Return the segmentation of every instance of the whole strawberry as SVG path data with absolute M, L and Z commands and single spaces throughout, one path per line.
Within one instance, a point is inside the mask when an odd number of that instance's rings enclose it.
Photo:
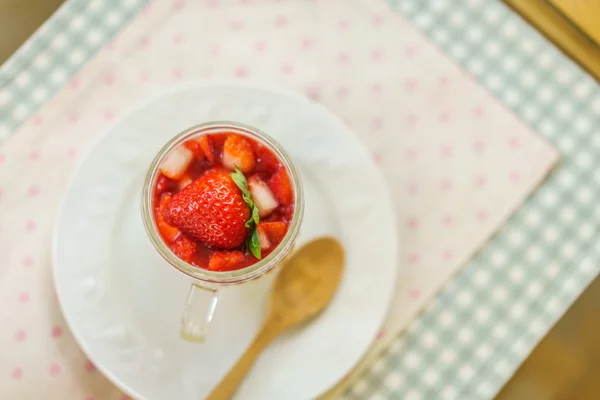
M 242 193 L 227 171 L 218 169 L 211 169 L 173 196 L 163 209 L 163 216 L 168 223 L 210 247 L 224 249 L 231 249 L 236 248 L 243 244 L 250 230 L 244 225 L 250 216 L 250 209 L 242 197 Z

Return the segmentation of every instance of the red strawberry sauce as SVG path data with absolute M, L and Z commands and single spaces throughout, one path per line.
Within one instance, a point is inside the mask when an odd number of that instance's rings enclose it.
M 278 246 L 287 232 L 294 212 L 294 193 L 286 168 L 274 153 L 268 147 L 249 137 L 232 133 L 220 133 L 194 137 L 170 152 L 161 163 L 159 175 L 155 182 L 153 204 L 155 223 L 161 237 L 174 254 L 186 262 L 197 267 L 215 271 L 229 271 L 247 267 L 259 261 L 249 250 L 256 250 L 257 244 L 250 244 L 252 235 L 259 238 L 261 258 L 266 257 Z M 244 198 L 242 190 L 232 176 L 234 166 L 238 168 L 238 180 L 243 173 L 251 200 L 251 205 Z M 257 226 L 254 221 L 245 226 L 252 214 L 252 206 L 256 207 L 261 218 Z

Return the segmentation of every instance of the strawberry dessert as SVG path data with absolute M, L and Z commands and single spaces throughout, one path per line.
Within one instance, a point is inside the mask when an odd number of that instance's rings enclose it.
M 154 188 L 153 209 L 156 226 L 162 238 L 176 256 L 193 266 L 214 271 L 229 271 L 248 267 L 271 253 L 280 243 L 286 234 L 294 212 L 294 191 L 285 166 L 269 148 L 253 138 L 233 133 L 215 133 L 190 139 L 171 151 L 162 161 Z

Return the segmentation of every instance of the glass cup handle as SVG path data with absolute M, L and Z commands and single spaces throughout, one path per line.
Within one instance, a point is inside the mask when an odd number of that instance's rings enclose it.
M 183 314 L 180 331 L 180 335 L 184 340 L 194 342 L 203 342 L 206 337 L 210 323 L 213 317 L 216 307 L 218 298 L 216 290 L 207 288 L 192 283 L 189 293 L 185 310 Z

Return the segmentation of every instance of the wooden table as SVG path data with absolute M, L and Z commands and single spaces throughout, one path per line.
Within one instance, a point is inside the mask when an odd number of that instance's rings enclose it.
M 595 77 L 600 80 L 600 21 L 600 0 L 506 0 L 504 1 L 520 14 Z

